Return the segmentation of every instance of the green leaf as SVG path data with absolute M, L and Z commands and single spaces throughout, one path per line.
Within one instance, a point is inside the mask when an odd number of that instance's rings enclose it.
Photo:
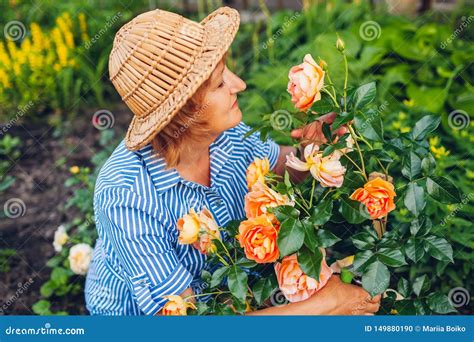
M 341 271 L 341 276 L 340 274 L 341 281 L 347 284 L 351 284 L 354 277 L 354 273 L 353 273 L 349 270 L 346 268 L 342 268 Z
M 414 236 L 421 236 L 425 235 L 430 232 L 430 231 L 432 227 L 432 222 L 428 217 L 424 216 L 419 216 L 411 221 L 410 228 L 410 233 Z
M 310 221 L 308 217 L 306 217 L 301 221 L 303 225 L 305 232 L 304 243 L 309 249 L 313 250 L 319 248 L 319 242 L 317 236 L 317 230 L 315 226 Z
M 50 315 L 52 314 L 50 310 L 51 303 L 47 300 L 41 300 L 33 304 L 32 308 L 33 312 L 39 315 Z
M 369 250 L 373 248 L 375 244 L 376 240 L 376 238 L 372 235 L 367 232 L 362 232 L 352 236 L 351 240 L 355 247 L 361 250 Z
M 286 205 L 282 206 L 279 206 L 272 209 L 279 222 L 282 222 L 289 218 L 294 218 L 294 219 L 298 218 L 300 213 L 297 209 L 292 206 Z
M 461 202 L 461 196 L 459 191 L 457 187 L 445 177 L 433 177 L 435 176 L 427 178 L 426 185 L 427 191 L 429 195 L 439 202 L 448 204 L 453 203 L 457 203 Z
M 247 273 L 237 266 L 236 265 L 230 267 L 228 279 L 228 284 L 230 292 L 238 299 L 242 302 L 244 302 L 247 294 L 247 283 L 248 277 Z
M 68 272 L 66 269 L 59 267 L 55 268 L 54 268 L 51 274 L 51 281 L 53 281 L 57 286 L 66 285 L 67 285 L 68 279 L 69 277 Z
M 385 291 L 389 287 L 390 274 L 388 269 L 386 265 L 377 260 L 368 265 L 362 277 L 362 285 L 364 289 L 368 291 L 371 296 L 374 296 Z
M 49 280 L 42 285 L 40 289 L 40 293 L 42 297 L 49 297 L 53 294 L 56 287 L 55 283 L 53 281 Z
M 355 256 L 353 265 L 354 271 L 363 272 L 367 266 L 368 265 L 374 260 L 375 260 L 375 256 L 371 250 L 366 250 L 356 254 Z
M 364 212 L 365 205 L 357 201 L 354 201 L 346 197 L 341 197 L 341 205 L 339 211 L 342 215 L 349 223 L 354 224 L 359 224 L 363 222 L 369 218 L 368 214 Z
M 329 221 L 331 217 L 333 208 L 333 201 L 329 199 L 320 202 L 315 206 L 311 209 L 311 222 L 316 225 L 322 225 Z
M 258 305 L 260 305 L 271 295 L 274 290 L 272 282 L 270 278 L 260 278 L 255 284 L 252 289 L 253 294 L 256 301 L 257 301 Z
M 376 96 L 376 86 L 375 82 L 370 82 L 372 83 L 365 84 L 357 88 L 354 92 L 349 100 L 349 104 L 351 105 L 354 110 L 360 109 L 374 100 Z
M 303 272 L 310 277 L 316 280 L 319 280 L 320 273 L 323 256 L 319 248 L 312 251 L 308 248 L 304 246 L 298 251 L 297 260 L 300 267 Z
M 333 245 L 339 241 L 341 241 L 342 240 L 328 230 L 318 229 L 316 233 L 317 235 L 318 245 L 325 248 L 329 247 Z
M 341 112 L 343 113 L 339 113 L 334 120 L 331 127 L 333 131 L 334 131 L 339 128 L 339 127 L 352 120 L 353 120 L 354 116 L 354 113 L 352 112 Z
M 305 235 L 304 227 L 301 221 L 297 220 L 293 218 L 288 218 L 280 224 L 280 230 L 277 239 L 277 243 L 281 256 L 283 257 L 293 253 L 300 249 L 303 244 Z
M 432 154 L 430 153 L 425 157 L 424 157 L 422 161 L 421 166 L 423 170 L 426 175 L 430 175 L 433 174 L 436 168 L 436 162 Z
M 329 124 L 325 122 L 323 122 L 322 125 L 322 131 L 325 138 L 327 139 L 328 143 L 332 142 L 332 134 L 331 129 Z
M 427 303 L 430 309 L 437 313 L 441 314 L 445 314 L 453 312 L 457 312 L 453 307 L 450 302 L 447 296 L 443 294 L 439 293 L 431 293 L 427 298 Z
M 443 238 L 435 236 L 428 236 L 424 241 L 425 251 L 429 253 L 432 257 L 441 261 L 449 261 L 453 262 L 453 251 L 451 245 Z
M 440 123 L 441 119 L 439 116 L 427 115 L 416 122 L 410 135 L 411 139 L 416 140 L 421 140 L 425 139 L 428 134 L 437 129 Z
M 242 257 L 236 262 L 236 266 L 237 265 L 241 267 L 248 268 L 252 268 L 258 265 L 255 261 L 247 259 L 248 258 Z
M 416 315 L 430 315 L 432 311 L 431 310 L 425 302 L 425 300 L 418 298 L 413 301 L 413 305 L 414 305 L 416 311 Z
M 423 242 L 421 239 L 413 237 L 410 237 L 405 245 L 405 253 L 407 257 L 416 263 L 424 256 L 425 252 Z
M 413 293 L 417 296 L 418 296 L 423 292 L 429 289 L 430 285 L 430 282 L 428 277 L 427 278 L 426 274 L 420 276 L 415 279 L 412 286 L 413 290 Z
M 381 248 L 377 253 L 378 259 L 386 265 L 392 267 L 399 267 L 403 265 L 407 265 L 404 257 L 402 253 L 399 249 Z
M 405 278 L 401 277 L 398 282 L 397 285 L 397 289 L 400 294 L 404 297 L 408 297 L 410 293 L 409 287 L 409 283 L 408 282 Z
M 228 274 L 229 270 L 229 268 L 228 266 L 224 266 L 214 271 L 214 273 L 212 275 L 210 285 L 211 288 L 218 286 L 222 281 L 223 277 Z
M 423 188 L 412 181 L 408 186 L 407 189 L 404 200 L 404 203 L 406 207 L 414 216 L 418 216 L 424 208 L 426 204 L 426 201 Z
M 402 170 L 401 171 L 404 176 L 409 179 L 412 180 L 421 172 L 421 159 L 412 151 L 410 151 L 408 155 L 404 158 Z
M 359 133 L 367 139 L 380 142 L 383 142 L 383 125 L 378 113 L 373 110 L 368 110 L 364 113 L 359 113 L 355 116 L 354 121 L 354 125 Z
M 396 310 L 397 310 L 399 315 L 415 315 L 416 311 L 412 299 L 402 299 L 404 300 L 395 301 L 394 306 Z

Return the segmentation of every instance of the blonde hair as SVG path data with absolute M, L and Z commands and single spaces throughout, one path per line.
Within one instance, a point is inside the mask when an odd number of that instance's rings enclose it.
M 175 167 L 180 161 L 180 157 L 186 144 L 209 134 L 208 123 L 204 113 L 206 106 L 204 103 L 205 94 L 209 86 L 210 78 L 203 83 L 192 97 L 186 103 L 166 126 L 155 136 L 151 142 L 153 150 L 156 155 L 164 158 L 168 168 Z

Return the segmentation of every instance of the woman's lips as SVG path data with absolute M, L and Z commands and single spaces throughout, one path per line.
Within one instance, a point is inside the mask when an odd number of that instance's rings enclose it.
M 233 104 L 232 108 L 237 107 L 238 103 L 237 100 L 237 98 Z

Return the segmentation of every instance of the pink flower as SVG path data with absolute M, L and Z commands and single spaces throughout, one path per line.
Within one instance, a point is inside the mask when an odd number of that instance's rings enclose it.
M 338 188 L 341 187 L 344 180 L 344 176 L 346 169 L 339 161 L 341 154 L 337 151 L 330 155 L 322 158 L 322 152 L 319 151 L 319 146 L 312 144 L 308 144 L 304 150 L 304 155 L 305 161 L 303 161 L 298 158 L 292 153 L 286 157 L 287 159 L 286 165 L 289 167 L 299 171 L 310 171 L 313 177 L 320 182 L 321 186 L 326 187 L 334 187 Z
M 332 269 L 327 264 L 324 258 L 321 263 L 321 272 L 318 280 L 315 279 L 308 276 L 303 272 L 298 264 L 296 254 L 284 257 L 281 263 L 275 263 L 275 271 L 280 289 L 286 298 L 291 302 L 297 302 L 305 300 L 324 287 L 333 273 Z
M 310 54 L 305 54 L 304 61 L 301 65 L 293 66 L 290 70 L 289 75 L 288 91 L 292 97 L 292 101 L 297 109 L 302 111 L 306 111 L 311 107 L 313 103 L 321 99 L 320 91 L 324 84 L 324 79 L 325 73 L 322 68 L 322 62 L 319 66 Z

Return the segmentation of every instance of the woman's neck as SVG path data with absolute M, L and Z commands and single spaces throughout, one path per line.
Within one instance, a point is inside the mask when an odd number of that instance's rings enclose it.
M 210 186 L 210 163 L 209 146 L 215 139 L 211 141 L 194 141 L 187 144 L 182 150 L 180 156 L 180 160 L 176 167 L 175 167 L 181 177 L 187 180 L 207 186 Z

